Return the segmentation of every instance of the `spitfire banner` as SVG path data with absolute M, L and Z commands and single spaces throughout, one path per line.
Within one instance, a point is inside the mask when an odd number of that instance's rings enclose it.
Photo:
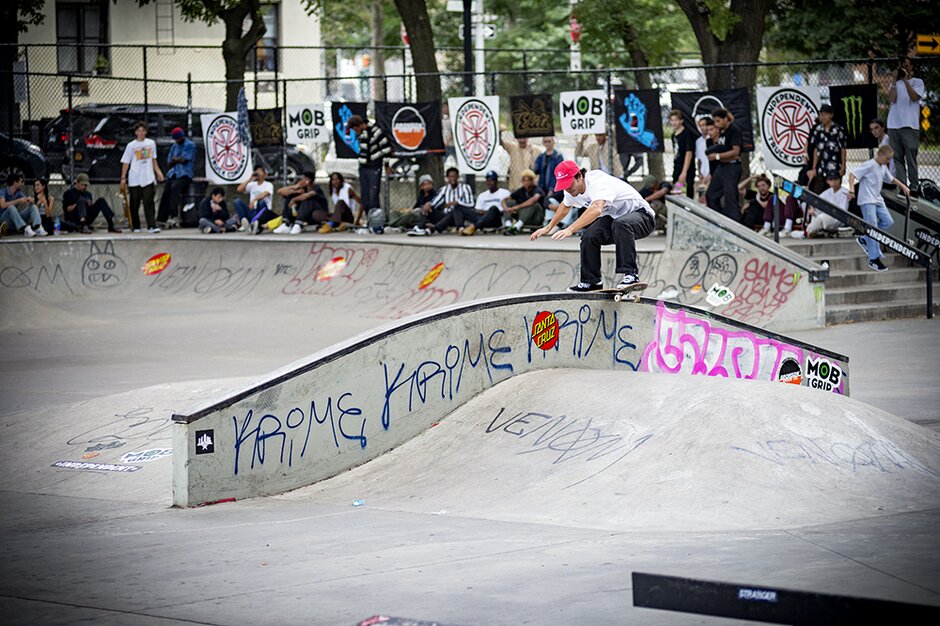
M 367 111 L 367 104 L 358 102 L 335 102 L 331 105 L 333 124 L 333 135 L 337 159 L 357 159 L 360 151 L 358 137 L 353 131 L 347 131 L 346 126 L 348 119 L 354 115 L 359 115 L 365 118 Z
M 663 127 L 660 110 L 658 90 L 621 90 L 614 91 L 614 124 L 616 131 L 617 153 L 622 154 L 653 152 L 662 152 L 664 143 L 663 138 Z
M 723 108 L 729 111 L 734 117 L 734 122 L 742 132 L 743 138 L 743 151 L 748 152 L 754 150 L 754 134 L 751 119 L 751 109 L 749 92 L 746 88 L 704 92 L 675 92 L 671 94 L 672 106 L 682 112 L 686 128 L 698 136 L 697 120 L 702 117 L 711 115 L 712 111 L 717 108 Z
M 244 182 L 249 179 L 253 168 L 250 149 L 240 141 L 237 128 L 237 111 L 217 114 L 204 114 L 200 116 L 205 150 L 205 174 L 211 184 L 222 185 Z
M 776 169 L 799 168 L 803 165 L 807 147 L 808 137 L 817 117 L 820 103 L 820 95 L 818 87 L 763 87 L 757 89 L 758 118 L 760 126 L 760 141 L 761 151 L 766 167 L 772 170 Z
M 487 170 L 499 140 L 498 125 L 499 96 L 486 96 L 477 98 L 449 98 L 448 102 L 457 157 L 457 167 L 462 174 L 476 174 Z
M 865 85 L 829 86 L 830 105 L 833 109 L 833 121 L 842 126 L 846 131 L 848 149 L 859 148 L 877 148 L 877 141 L 869 130 L 869 122 L 877 117 L 878 94 L 876 85 L 863 84 Z
M 409 104 L 403 103 L 375 102 L 376 122 L 389 139 L 395 156 L 414 156 L 432 154 L 444 154 L 444 148 L 440 111 L 441 107 L 440 102 L 430 102 Z
M 537 95 L 510 96 L 510 111 L 513 127 L 513 133 L 516 138 L 526 138 L 550 136 L 554 136 L 555 132 L 553 120 L 553 99 L 551 94 L 541 94 Z

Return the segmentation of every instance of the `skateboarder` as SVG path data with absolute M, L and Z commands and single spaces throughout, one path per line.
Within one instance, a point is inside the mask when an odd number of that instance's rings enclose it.
M 624 274 L 617 289 L 625 289 L 639 282 L 635 241 L 649 235 L 654 230 L 654 211 L 631 185 L 600 170 L 585 171 L 572 160 L 561 161 L 554 171 L 556 182 L 554 192 L 564 191 L 563 201 L 548 225 L 532 233 L 529 240 L 535 240 L 551 231 L 574 208 L 580 208 L 580 216 L 569 226 L 553 234 L 551 239 L 562 240 L 585 228 L 580 245 L 581 266 L 579 283 L 569 288 L 570 291 L 581 292 L 597 291 L 604 288 L 601 270 L 601 246 L 612 244 L 616 245 L 616 272 Z

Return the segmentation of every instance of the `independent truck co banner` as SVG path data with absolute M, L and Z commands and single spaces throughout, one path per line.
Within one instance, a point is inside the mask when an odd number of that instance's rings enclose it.
M 403 103 L 375 102 L 376 122 L 389 139 L 395 156 L 413 156 L 445 153 L 440 110 L 440 101 L 419 103 Z
M 766 167 L 770 169 L 799 168 L 803 166 L 807 148 L 808 137 L 817 117 L 820 104 L 820 95 L 818 87 L 807 86 L 805 87 L 762 87 L 757 89 L 757 101 L 761 151 Z
M 476 174 L 489 169 L 489 164 L 499 141 L 498 124 L 499 96 L 486 96 L 485 97 L 449 98 L 448 102 L 456 151 L 458 170 L 463 174 Z
M 329 143 L 331 135 L 329 123 L 322 103 L 318 104 L 312 104 L 290 105 L 286 107 L 287 117 L 287 143 L 294 144 Z
M 513 128 L 513 135 L 517 138 L 525 138 L 554 136 L 555 132 L 553 118 L 553 106 L 551 93 L 534 95 L 510 96 L 510 112 Z
M 205 174 L 211 184 L 221 185 L 245 182 L 249 179 L 253 168 L 250 148 L 240 141 L 237 128 L 237 112 L 227 112 L 215 114 L 202 114 L 200 118 L 202 127 L 205 150 Z
M 671 94 L 673 108 L 680 110 L 683 114 L 686 128 L 698 136 L 697 120 L 702 117 L 711 115 L 712 111 L 717 108 L 726 108 L 734 117 L 734 122 L 742 132 L 743 138 L 743 151 L 748 152 L 754 150 L 754 134 L 751 119 L 751 110 L 749 93 L 746 88 L 705 92 L 675 92 Z
M 869 130 L 869 122 L 877 117 L 878 94 L 876 85 L 863 84 L 863 85 L 829 86 L 830 105 L 833 109 L 833 121 L 842 126 L 846 131 L 848 149 L 859 148 L 877 148 L 877 141 Z
M 346 126 L 348 119 L 354 115 L 359 115 L 365 119 L 367 114 L 367 103 L 357 102 L 335 102 L 331 105 L 333 125 L 333 135 L 337 159 L 357 159 L 360 151 L 358 136 L 352 131 L 347 131 Z
M 614 91 L 614 124 L 616 132 L 617 153 L 622 154 L 652 152 L 662 152 L 664 143 L 663 138 L 663 127 L 660 110 L 658 90 L 625 90 L 619 89 Z
M 559 109 L 562 134 L 570 135 L 606 133 L 607 96 L 605 90 L 590 90 L 588 91 L 577 91 L 563 92 L 559 94 Z

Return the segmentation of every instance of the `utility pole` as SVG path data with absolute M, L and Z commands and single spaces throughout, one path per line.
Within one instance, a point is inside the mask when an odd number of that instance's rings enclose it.
M 579 0 L 569 0 L 570 12 L 570 21 L 569 21 L 571 33 L 570 56 L 570 62 L 569 69 L 573 72 L 581 70 L 581 58 L 580 45 L 579 41 L 580 37 L 581 27 L 574 15 L 575 10 Z
M 475 52 L 475 71 L 477 72 L 475 83 L 475 96 L 480 97 L 485 96 L 485 50 L 484 13 L 483 0 L 475 0 L 474 23 L 475 28 L 474 32 Z M 467 38 L 466 32 L 464 37 Z
M 467 98 L 473 95 L 473 74 L 474 68 L 472 26 L 472 10 L 473 0 L 463 0 L 464 56 L 464 94 Z M 465 182 L 473 189 L 475 189 L 475 177 L 472 173 L 465 176 Z M 456 129 L 455 127 L 454 139 L 455 143 L 458 141 Z M 454 116 L 458 113 L 451 110 L 450 114 Z

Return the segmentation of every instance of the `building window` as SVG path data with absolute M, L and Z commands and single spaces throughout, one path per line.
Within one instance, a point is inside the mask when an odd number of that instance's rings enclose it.
M 93 2 L 56 2 L 57 60 L 59 72 L 83 74 L 110 74 L 110 62 L 108 44 L 108 10 L 107 0 Z
M 250 52 L 246 60 L 246 71 L 261 72 L 273 72 L 277 70 L 278 64 L 277 58 L 279 43 L 279 4 L 266 4 L 261 7 L 263 20 L 265 27 L 265 33 L 254 49 Z M 247 18 L 245 26 L 246 31 L 250 24 L 250 18 Z

